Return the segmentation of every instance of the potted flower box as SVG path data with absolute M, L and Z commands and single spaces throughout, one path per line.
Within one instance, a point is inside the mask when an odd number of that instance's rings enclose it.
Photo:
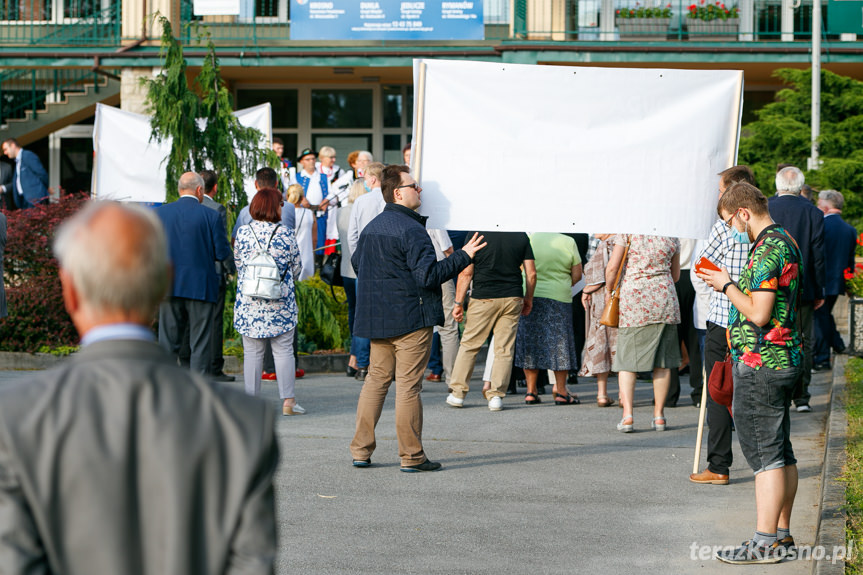
M 693 4 L 689 6 L 686 23 L 690 41 L 736 41 L 739 28 L 739 11 L 738 6 L 728 7 L 719 0 L 712 4 L 708 3 L 704 0 L 700 0 L 700 4 Z
M 847 353 L 858 356 L 863 356 L 863 264 L 858 257 L 854 267 L 844 270 L 845 284 L 848 301 L 849 331 L 850 341 L 846 347 Z M 863 233 L 857 239 L 858 246 L 863 247 Z
M 622 8 L 615 11 L 615 23 L 618 29 L 621 40 L 635 40 L 640 41 L 663 40 L 667 38 L 672 16 L 671 3 L 663 7 L 644 7 L 636 3 L 635 8 Z
M 850 340 L 846 348 L 846 353 L 856 356 L 863 356 L 863 298 L 849 294 L 848 306 L 849 310 L 849 330 Z

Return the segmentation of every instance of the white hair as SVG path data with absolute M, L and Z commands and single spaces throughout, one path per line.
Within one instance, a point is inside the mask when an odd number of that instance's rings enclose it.
M 195 193 L 198 187 L 204 189 L 204 180 L 199 174 L 192 172 L 187 172 L 181 176 L 178 185 L 178 191 L 179 195 L 184 195 L 183 192 L 188 192 Z
M 790 166 L 784 168 L 777 173 L 775 177 L 775 185 L 778 193 L 786 192 L 795 195 L 799 195 L 805 182 L 804 176 L 801 170 L 794 166 Z
M 152 210 L 134 205 L 108 201 L 89 201 L 82 210 L 59 226 L 52 248 L 62 269 L 70 275 L 73 284 L 82 299 L 96 310 L 107 312 L 117 311 L 132 312 L 142 317 L 152 317 L 169 288 L 169 260 L 167 242 L 161 222 Z M 103 228 L 91 225 L 100 214 L 106 217 L 124 217 L 122 237 L 107 237 Z M 109 213 L 118 209 L 120 213 Z
M 830 189 L 819 191 L 818 199 L 827 203 L 837 210 L 842 210 L 844 206 L 844 198 L 840 191 Z
M 374 160 L 373 155 L 368 151 L 360 151 L 358 155 L 358 159 L 362 157 L 365 157 L 369 162 L 373 162 Z
M 318 156 L 334 157 L 336 156 L 336 152 L 334 148 L 330 146 L 322 146 L 318 152 Z

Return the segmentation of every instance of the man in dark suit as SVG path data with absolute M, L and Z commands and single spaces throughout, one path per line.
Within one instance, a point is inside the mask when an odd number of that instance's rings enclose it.
M 180 197 L 177 201 L 157 207 L 156 212 L 165 227 L 174 275 L 170 296 L 161 304 L 159 316 L 159 342 L 172 354 L 179 357 L 184 329 L 188 325 L 190 337 L 190 369 L 201 374 L 209 372 L 212 361 L 211 333 L 213 310 L 217 302 L 220 279 L 216 271 L 216 263 L 232 257 L 226 234 L 226 228 L 217 212 L 202 206 L 204 183 L 202 177 L 192 171 L 181 176 L 178 188 Z
M 227 276 L 237 273 L 232 253 L 229 258 L 216 263 L 216 270 L 219 277 L 219 286 L 217 298 L 213 311 L 211 333 L 212 362 L 208 374 L 214 381 L 234 381 L 234 377 L 224 373 L 223 340 L 223 320 L 227 280 Z M 217 189 L 218 177 L 216 173 L 210 170 L 204 170 L 200 174 L 204 182 L 203 206 L 216 211 L 219 215 L 221 229 L 223 229 L 227 237 L 227 212 L 225 207 L 215 200 Z
M 802 255 L 803 279 L 798 317 L 799 321 L 799 330 L 803 338 L 804 358 L 801 375 L 794 392 L 794 402 L 798 412 L 811 412 L 809 404 L 810 396 L 808 389 L 811 378 L 814 354 L 814 310 L 824 304 L 825 266 L 824 239 L 824 214 L 810 202 L 799 196 L 805 179 L 803 174 L 797 167 L 789 166 L 781 168 L 777 173 L 775 179 L 777 194 L 768 200 L 769 212 L 773 220 L 787 230 L 797 243 Z
M 9 158 L 15 160 L 15 167 L 13 173 L 13 180 L 11 184 L 12 193 L 16 206 L 21 209 L 30 208 L 37 204 L 48 200 L 48 175 L 37 155 L 20 147 L 16 139 L 7 139 L 2 144 L 2 151 Z
M 854 269 L 857 234 L 856 229 L 842 219 L 841 214 L 844 204 L 844 198 L 841 193 L 835 190 L 822 190 L 818 196 L 818 207 L 824 214 L 824 238 L 826 277 L 825 290 L 825 304 L 815 311 L 815 342 L 814 365 L 815 369 L 830 369 L 830 348 L 839 354 L 844 351 L 845 345 L 838 331 L 832 314 L 832 310 L 839 296 L 845 293 L 845 284 L 844 273 L 846 269 Z
M 65 306 L 81 336 L 82 349 L 56 369 L 21 378 L 0 388 L 0 563 L 3 573 L 62 573 L 158 575 L 173 573 L 218 574 L 272 574 L 276 540 L 272 478 L 278 459 L 273 410 L 262 401 L 222 387 L 181 368 L 154 341 L 149 325 L 170 281 L 165 234 L 152 211 L 110 202 L 93 202 L 62 226 L 55 241 Z
M 3 196 L 3 205 L 8 210 L 13 210 L 16 208 L 12 191 L 13 168 L 12 165 L 4 161 L 0 161 L 0 192 Z

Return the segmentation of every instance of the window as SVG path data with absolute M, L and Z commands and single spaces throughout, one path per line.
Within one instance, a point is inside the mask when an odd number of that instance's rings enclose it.
M 0 20 L 19 21 L 46 21 L 50 19 L 52 14 L 53 9 L 52 0 L 0 0 Z
M 329 128 L 333 129 L 352 128 L 372 128 L 372 90 L 312 90 L 311 94 L 312 108 L 312 128 Z
M 272 125 L 274 130 L 285 129 L 296 129 L 298 125 L 298 92 L 294 89 L 240 89 L 237 93 L 236 109 L 243 109 L 269 102 L 272 107 Z

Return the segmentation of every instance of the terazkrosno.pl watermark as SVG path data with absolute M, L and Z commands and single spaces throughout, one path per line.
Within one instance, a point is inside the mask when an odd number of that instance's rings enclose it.
M 815 560 L 819 561 L 826 560 L 835 563 L 850 557 L 855 550 L 855 541 L 851 540 L 844 546 L 835 546 L 831 547 L 823 546 L 798 545 L 784 553 L 784 559 L 789 560 Z M 690 559 L 705 561 L 715 558 L 716 553 L 733 549 L 737 546 L 701 545 L 697 542 L 692 542 L 689 547 L 690 551 Z

